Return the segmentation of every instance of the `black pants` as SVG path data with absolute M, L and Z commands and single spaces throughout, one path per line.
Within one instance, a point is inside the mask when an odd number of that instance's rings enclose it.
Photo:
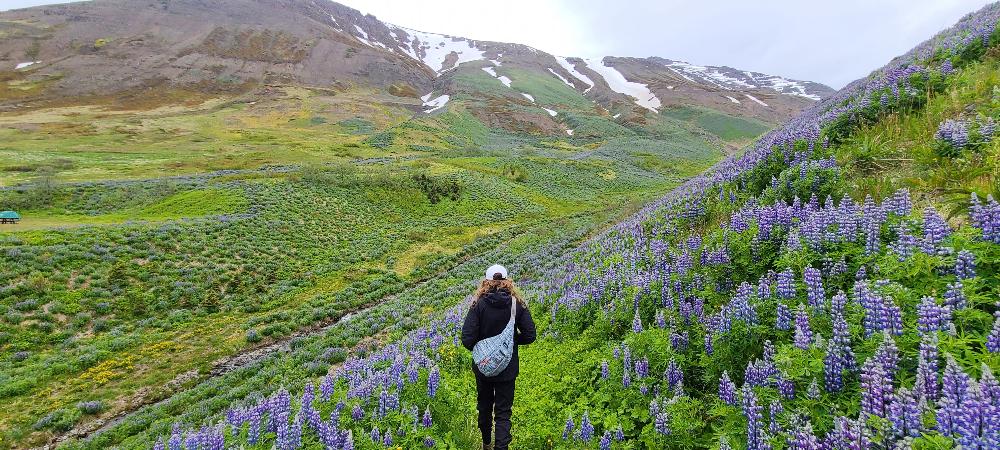
M 494 450 L 507 450 L 511 440 L 511 424 L 512 406 L 514 398 L 515 384 L 514 380 L 502 382 L 492 382 L 476 377 L 477 393 L 478 424 L 483 438 L 484 445 L 489 445 L 492 441 L 491 439 L 494 419 L 496 439 Z

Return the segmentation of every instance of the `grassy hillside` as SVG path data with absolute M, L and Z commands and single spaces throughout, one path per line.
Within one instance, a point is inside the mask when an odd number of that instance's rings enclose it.
M 593 103 L 558 81 L 515 74 L 518 89 L 535 94 L 537 103 L 518 104 L 525 116 L 551 117 L 541 106 L 559 109 L 559 124 L 580 128 L 577 135 L 519 132 L 481 122 L 476 109 L 493 84 L 513 92 L 477 68 L 484 80 L 470 78 L 468 95 L 459 95 L 435 114 L 413 113 L 421 102 L 358 87 L 329 89 L 269 86 L 235 97 L 184 96 L 150 105 L 128 98 L 0 113 L 0 209 L 17 209 L 25 220 L 0 229 L 0 409 L 0 448 L 24 448 L 90 432 L 145 405 L 169 400 L 113 428 L 88 445 L 142 446 L 164 432 L 165 420 L 190 407 L 199 410 L 190 422 L 202 421 L 261 386 L 291 384 L 328 372 L 333 364 L 391 341 L 459 302 L 486 260 L 505 260 L 523 272 L 554 258 L 719 160 L 724 150 L 713 136 L 673 118 L 648 116 L 646 125 L 618 124 Z M 217 378 L 237 355 L 274 347 L 302 355 L 303 360 L 266 359 Z M 217 383 L 233 386 L 224 396 Z M 134 432 L 153 423 L 148 434 Z
M 742 155 L 724 161 L 569 253 L 548 248 L 533 254 L 528 245 L 513 245 L 522 251 L 513 271 L 527 288 L 541 338 L 523 350 L 514 415 L 515 448 L 792 448 L 997 448 L 1000 388 L 993 373 L 1000 369 L 1000 206 L 989 194 L 997 190 L 998 152 L 991 127 L 998 115 L 993 81 L 1000 52 L 999 7 L 993 4 L 764 137 Z M 332 333 L 303 340 L 296 350 L 147 410 L 92 440 L 73 444 L 77 448 L 168 446 L 201 439 L 252 448 L 477 448 L 470 355 L 455 340 L 467 305 L 461 303 L 443 313 L 397 327 L 377 342 L 354 348 L 345 364 L 335 363 L 325 375 L 308 374 L 302 364 L 330 366 L 323 349 L 343 346 Z M 420 297 L 420 287 L 398 298 L 396 314 L 406 317 Z M 457 283 L 442 307 L 471 292 L 470 283 Z

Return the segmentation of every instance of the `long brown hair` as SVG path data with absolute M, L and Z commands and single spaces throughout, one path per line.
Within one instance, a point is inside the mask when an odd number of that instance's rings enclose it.
M 484 279 L 474 294 L 472 305 L 474 307 L 482 296 L 488 293 L 496 291 L 503 290 L 510 292 L 512 296 L 523 307 L 527 307 L 523 299 L 523 296 L 518 288 L 513 283 L 510 279 L 488 280 Z

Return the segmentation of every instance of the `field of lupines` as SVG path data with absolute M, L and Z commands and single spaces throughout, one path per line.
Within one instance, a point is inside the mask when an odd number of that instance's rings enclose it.
M 499 257 L 550 260 L 612 218 L 618 218 L 718 160 L 722 152 L 697 135 L 674 126 L 678 141 L 669 144 L 648 133 L 632 133 L 609 142 L 597 139 L 557 140 L 490 129 L 457 108 L 434 121 L 450 126 L 451 146 L 406 144 L 421 141 L 411 134 L 444 131 L 417 123 L 388 126 L 356 118 L 322 129 L 324 121 L 299 120 L 278 131 L 261 125 L 255 142 L 267 150 L 276 144 L 258 134 L 271 133 L 293 148 L 312 148 L 310 158 L 297 151 L 271 154 L 283 164 L 186 174 L 204 164 L 219 167 L 196 157 L 207 136 L 225 134 L 203 123 L 176 137 L 177 154 L 163 156 L 171 141 L 161 132 L 149 155 L 136 155 L 127 170 L 106 172 L 113 180 L 90 179 L 107 155 L 90 160 L 73 147 L 121 144 L 110 125 L 95 134 L 54 136 L 44 154 L 73 157 L 64 171 L 31 184 L 0 188 L 0 205 L 21 211 L 26 219 L 21 225 L 0 230 L 0 408 L 12 413 L 0 415 L 0 448 L 21 448 L 89 432 L 147 404 L 169 399 L 128 418 L 91 441 L 99 449 L 112 443 L 130 447 L 165 433 L 162 423 L 183 411 L 186 423 L 203 423 L 225 405 L 269 385 L 301 383 L 306 377 L 324 374 L 350 355 L 367 354 L 372 346 L 396 340 L 396 334 L 461 301 L 482 264 Z M 218 363 L 248 350 L 291 339 L 292 362 L 281 359 L 208 380 L 221 370 Z M 357 130 L 339 150 L 323 154 L 319 138 L 339 128 Z M 172 159 L 183 165 L 178 176 L 148 179 L 115 179 L 147 176 Z M 31 161 L 40 138 L 20 135 L 13 145 L 27 144 L 21 157 Z M 189 117 L 146 119 L 188 127 L 194 119 L 209 121 L 198 112 Z M 41 173 L 45 162 L 22 167 L 26 174 Z M 390 149 L 377 149 L 375 135 L 386 135 Z M 4 173 L 22 166 L 5 160 Z M 238 126 L 254 125 L 246 114 Z M 233 385 L 222 393 L 218 383 Z
M 966 75 L 997 72 L 1000 6 L 991 4 L 758 141 L 741 156 L 726 160 L 577 250 L 545 264 L 515 267 L 528 291 L 543 338 L 523 350 L 514 420 L 515 448 L 636 448 L 859 449 L 934 448 L 993 449 L 1000 447 L 1000 290 L 1000 205 L 991 194 L 996 191 L 1000 150 L 991 126 L 1000 112 L 993 85 L 971 91 L 990 94 L 953 110 L 954 116 L 937 122 L 940 98 L 965 98 Z M 183 408 L 171 427 L 163 417 L 156 432 L 130 442 L 155 448 L 475 448 L 473 388 L 468 356 L 454 340 L 466 306 L 461 304 L 387 345 L 350 357 L 328 374 L 239 394 L 239 400 L 204 413 Z M 853 153 L 872 130 L 892 123 L 923 123 L 925 141 L 903 143 L 897 152 L 934 148 L 933 162 L 950 168 L 972 163 L 985 167 L 968 187 L 965 205 L 953 214 L 943 210 L 953 192 L 890 174 L 929 171 L 926 159 L 902 165 L 876 154 L 861 171 Z M 858 197 L 859 171 L 877 180 Z

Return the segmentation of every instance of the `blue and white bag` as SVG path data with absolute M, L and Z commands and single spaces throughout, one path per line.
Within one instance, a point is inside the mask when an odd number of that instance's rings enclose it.
M 492 377 L 497 375 L 507 368 L 512 358 L 514 346 L 514 335 L 516 304 L 516 299 L 512 298 L 511 314 L 509 322 L 501 333 L 495 336 L 481 340 L 474 347 L 472 351 L 473 358 L 480 372 L 487 377 Z

